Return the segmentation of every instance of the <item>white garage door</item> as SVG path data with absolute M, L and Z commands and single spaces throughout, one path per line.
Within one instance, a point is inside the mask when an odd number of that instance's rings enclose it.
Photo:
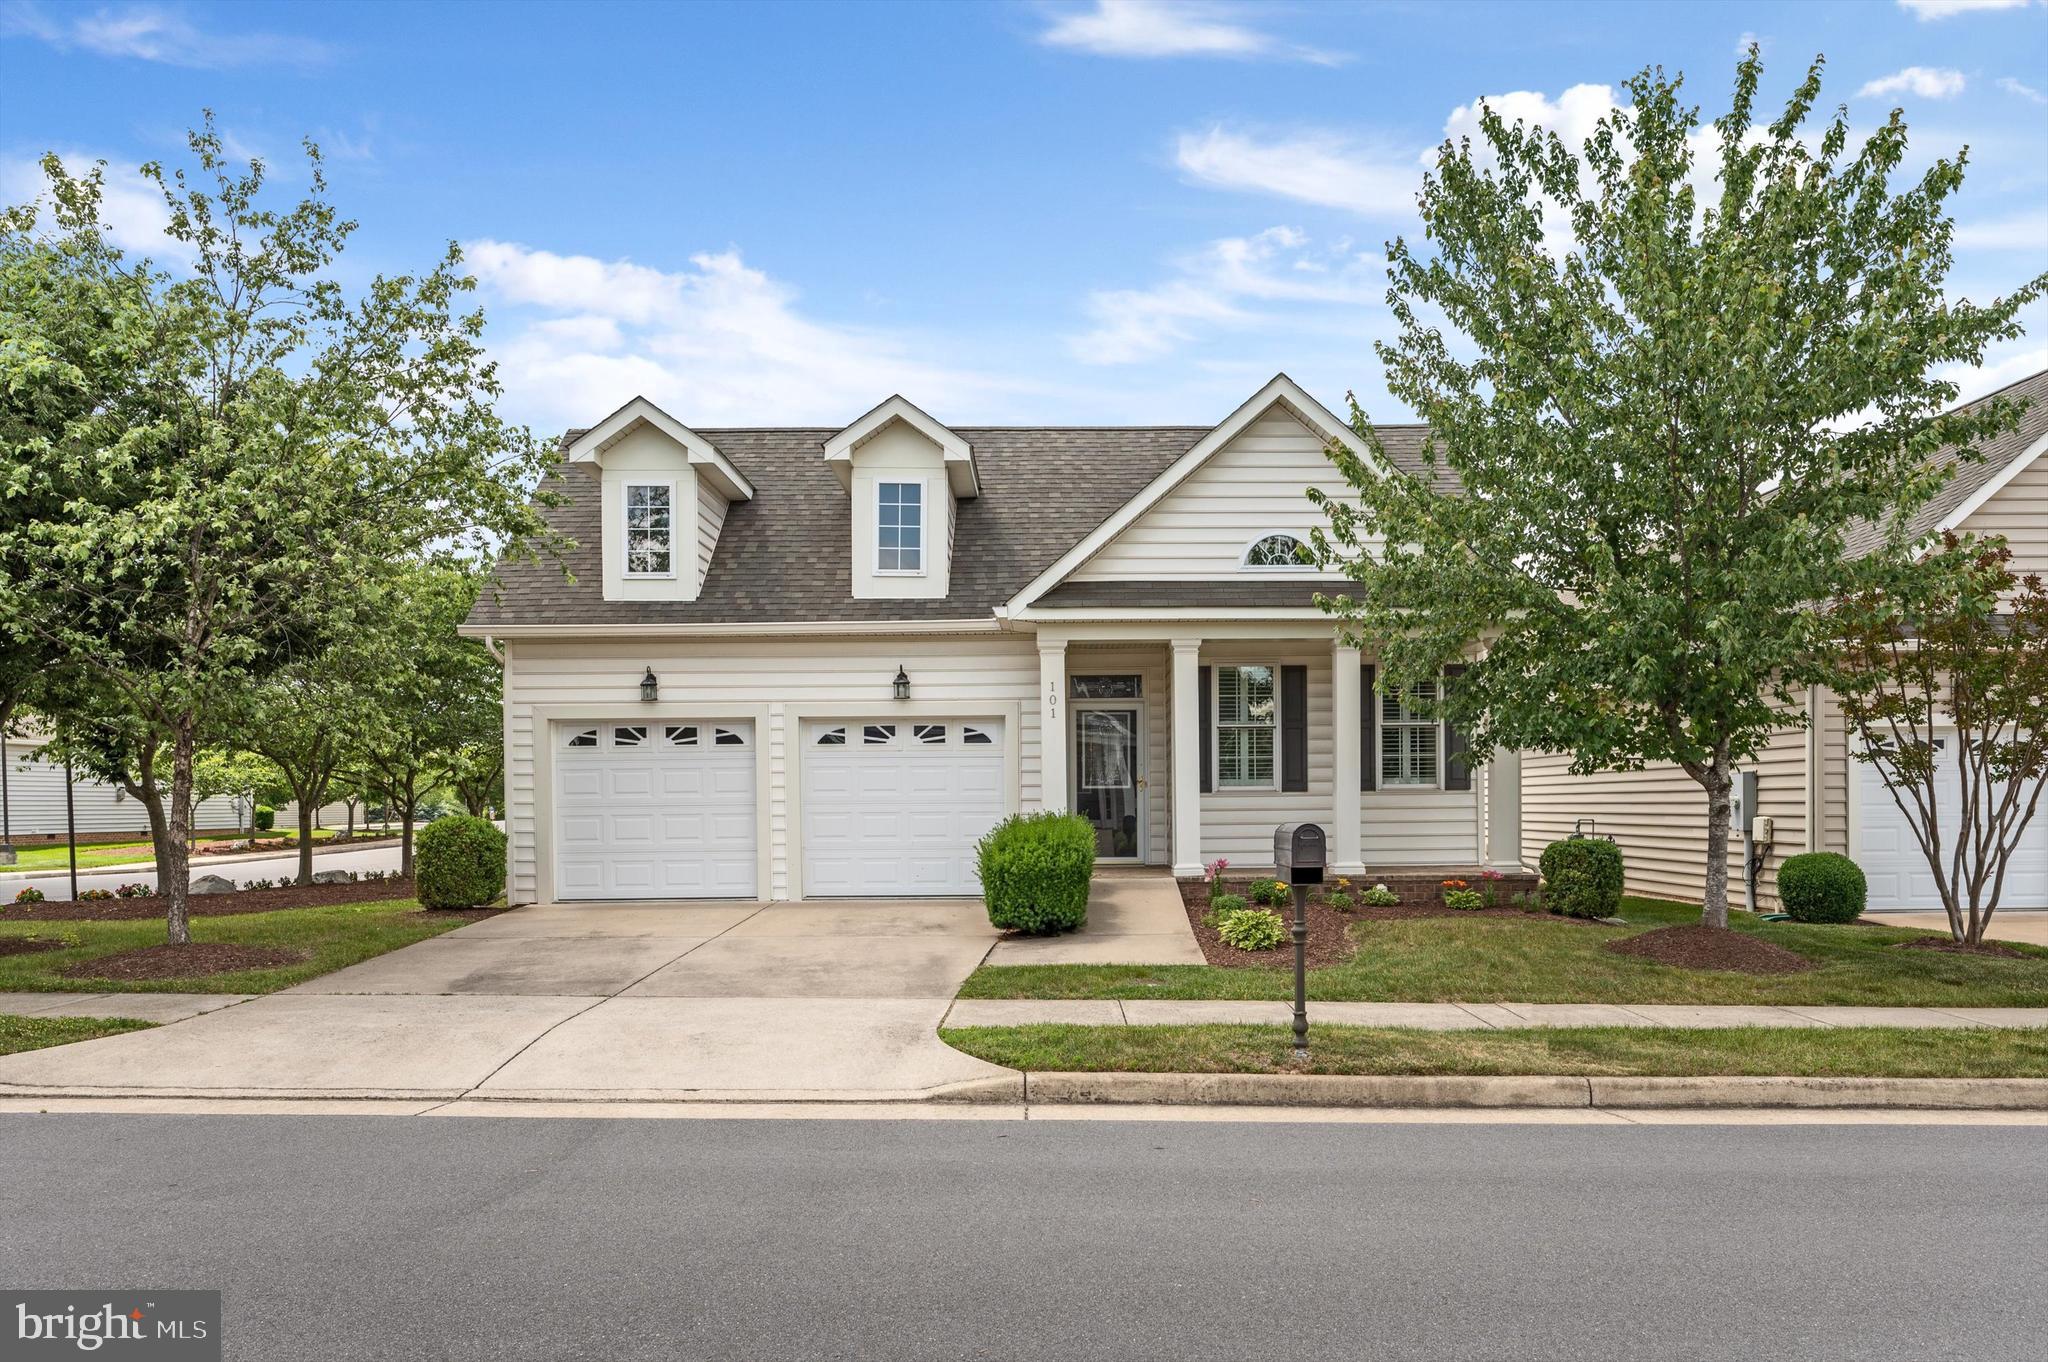
M 803 887 L 806 897 L 967 896 L 980 893 L 974 845 L 1006 812 L 1002 723 L 935 718 L 922 721 L 806 723 L 801 736 Z
M 560 900 L 727 897 L 752 898 L 756 891 L 755 737 L 749 723 L 639 722 L 557 725 L 554 732 L 556 894 Z
M 1911 827 L 1873 763 L 1855 761 L 1852 778 L 1857 782 L 1859 845 L 1854 858 L 1865 872 L 1869 888 L 1867 907 L 1872 910 L 1940 910 L 1941 903 L 1930 868 Z M 2048 806 L 2043 807 L 2022 834 L 2021 844 L 2011 860 L 1999 902 L 2001 908 L 2048 908 Z M 1956 828 L 1960 797 L 1956 782 L 1953 736 L 1937 739 L 1943 750 L 1936 786 L 1938 824 L 1946 836 Z

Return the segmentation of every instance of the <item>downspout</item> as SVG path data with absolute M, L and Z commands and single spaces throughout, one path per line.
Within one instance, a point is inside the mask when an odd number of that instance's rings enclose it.
M 1805 788 L 1806 828 L 1803 851 L 1812 852 L 1822 850 L 1822 769 L 1823 741 L 1821 733 L 1820 685 L 1812 684 L 1808 687 L 1807 708 L 1809 721 L 1806 734 L 1805 769 L 1806 784 Z

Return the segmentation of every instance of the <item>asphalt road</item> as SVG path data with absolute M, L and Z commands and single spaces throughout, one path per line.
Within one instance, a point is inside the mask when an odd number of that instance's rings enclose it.
M 195 856 L 192 861 L 192 875 L 218 874 L 240 883 L 257 878 L 277 879 L 295 876 L 298 868 L 297 850 L 272 855 L 249 857 Z M 402 860 L 398 843 L 394 843 L 358 849 L 316 850 L 315 870 L 338 869 L 363 870 L 378 869 L 396 873 Z M 10 899 L 23 884 L 35 884 L 50 900 L 70 899 L 68 866 L 51 871 L 11 873 L 0 879 L 0 895 Z M 112 889 L 121 884 L 133 882 L 156 883 L 154 867 L 107 871 L 81 869 L 78 880 L 80 891 L 96 888 Z
M 1774 1359 L 2039 1359 L 2048 1322 L 2048 1133 L 2039 1128 L 1420 1126 L 0 1115 L 0 1145 L 10 1193 L 0 1224 L 0 1282 L 19 1288 L 222 1288 L 228 1357 L 257 1359 L 1147 1359 Z

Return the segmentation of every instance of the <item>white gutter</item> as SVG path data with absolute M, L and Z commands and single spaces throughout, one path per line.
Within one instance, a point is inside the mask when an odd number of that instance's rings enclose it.
M 901 634 L 965 634 L 1001 632 L 1005 625 L 995 618 L 945 620 L 851 621 L 766 621 L 702 623 L 587 624 L 525 624 L 459 625 L 458 634 L 483 638 L 618 638 L 763 636 L 803 635 L 810 636 Z

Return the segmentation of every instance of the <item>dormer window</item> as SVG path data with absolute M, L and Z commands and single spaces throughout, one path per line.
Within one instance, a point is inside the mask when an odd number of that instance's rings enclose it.
M 1256 569 L 1305 570 L 1316 566 L 1312 550 L 1302 538 L 1287 532 L 1273 532 L 1260 537 L 1248 546 L 1242 557 L 1242 567 Z
M 882 481 L 877 484 L 878 508 L 876 572 L 886 574 L 921 574 L 924 570 L 924 490 L 922 481 Z
M 625 574 L 630 577 L 651 577 L 666 578 L 675 576 L 674 509 L 675 486 L 669 482 L 652 483 L 630 482 L 624 485 Z

